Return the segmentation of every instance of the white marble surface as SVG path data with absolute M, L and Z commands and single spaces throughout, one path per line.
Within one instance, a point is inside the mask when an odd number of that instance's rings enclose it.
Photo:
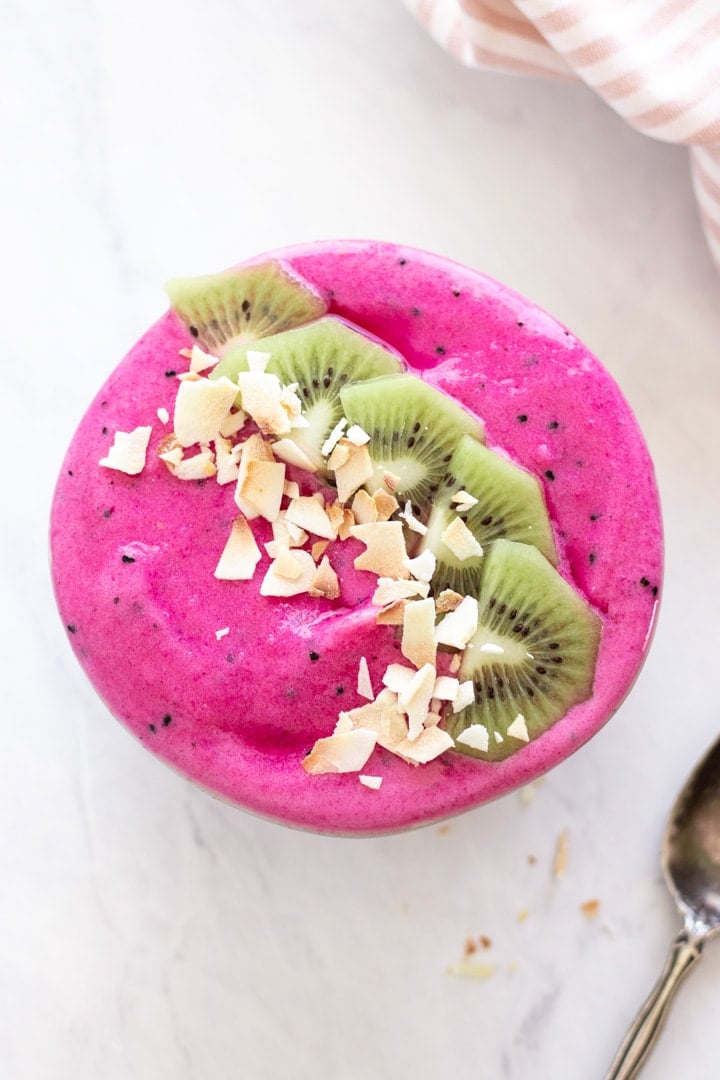
M 532 83 L 463 70 L 428 41 L 400 4 L 389 0 L 232 0 L 2 2 L 0 226 L 5 360 L 3 378 L 2 648 L 3 672 L 0 1074 L 10 1080 L 277 1080 L 453 1077 L 457 1080 L 598 1080 L 661 964 L 677 923 L 658 868 L 663 818 L 685 774 L 717 732 L 718 492 L 720 485 L 720 287 L 698 227 L 684 152 L 636 136 L 583 88 Z M 165 305 L 160 285 L 169 275 L 213 270 L 273 245 L 332 235 L 388 238 L 443 252 L 505 280 L 561 317 L 606 361 L 636 410 L 655 457 L 668 530 L 665 602 L 650 658 L 630 699 L 601 735 L 549 777 L 527 807 L 516 794 L 439 828 L 391 838 L 348 842 L 291 832 L 220 805 L 156 763 L 111 720 L 78 669 L 54 610 L 46 559 L 46 522 L 56 470 L 75 424 L 106 372 Z M 716 1080 L 720 1053 L 720 946 L 716 942 L 682 991 L 646 1080 Z M 481 957 L 497 968 L 485 982 L 447 975 L 469 935 L 488 934 L 493 944 Z M 550 875 L 556 837 L 569 829 L 569 864 L 560 883 Z M 602 914 L 590 923 L 578 908 L 596 896 Z

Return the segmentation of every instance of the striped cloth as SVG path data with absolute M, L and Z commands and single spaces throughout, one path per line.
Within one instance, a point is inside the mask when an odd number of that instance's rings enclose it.
M 703 227 L 713 256 L 720 267 L 720 0 L 489 0 L 403 0 L 434 39 L 465 64 L 516 74 L 584 81 L 632 126 L 653 138 L 689 145 L 693 180 Z

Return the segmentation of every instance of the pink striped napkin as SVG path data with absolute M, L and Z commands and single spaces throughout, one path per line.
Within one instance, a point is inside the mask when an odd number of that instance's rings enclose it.
M 435 39 L 465 64 L 516 74 L 583 80 L 632 126 L 653 138 L 689 145 L 693 182 L 703 226 L 712 255 L 720 267 L 720 0 L 484 0 L 403 0 Z

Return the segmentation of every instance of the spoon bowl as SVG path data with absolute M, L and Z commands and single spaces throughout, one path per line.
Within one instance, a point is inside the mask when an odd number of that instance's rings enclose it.
M 701 956 L 705 943 L 720 930 L 720 739 L 718 739 L 693 771 L 676 800 L 667 823 L 662 844 L 662 866 L 666 881 L 683 920 L 683 927 L 673 943 L 664 971 L 636 1018 L 616 1056 L 605 1080 L 629 1080 L 638 1075 L 661 1030 L 677 987 Z

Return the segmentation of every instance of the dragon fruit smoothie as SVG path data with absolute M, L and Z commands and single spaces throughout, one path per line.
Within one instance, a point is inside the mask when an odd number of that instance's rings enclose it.
M 316 741 L 332 733 L 340 711 L 363 704 L 357 693 L 359 659 L 364 656 L 376 688 L 387 666 L 403 659 L 392 626 L 377 626 L 373 576 L 353 565 L 363 546 L 354 537 L 332 547 L 341 593 L 338 601 L 303 595 L 286 600 L 260 595 L 257 581 L 219 581 L 213 573 L 236 512 L 230 488 L 207 482 L 177 483 L 156 453 L 168 431 L 162 410 L 172 418 L 182 351 L 194 343 L 184 323 L 170 310 L 140 340 L 106 382 L 80 424 L 61 469 L 51 519 L 52 570 L 59 610 L 76 656 L 111 712 L 160 758 L 214 794 L 280 823 L 336 834 L 378 834 L 426 824 L 481 804 L 526 783 L 568 756 L 594 734 L 619 707 L 641 667 L 651 637 L 662 571 L 662 531 L 652 464 L 638 426 L 614 381 L 573 335 L 540 309 L 478 272 L 414 249 L 369 242 L 326 242 L 270 253 L 312 286 L 336 314 L 396 349 L 413 372 L 484 420 L 487 444 L 534 474 L 541 482 L 557 545 L 559 571 L 590 604 L 603 623 L 592 694 L 541 735 L 502 761 L 481 761 L 451 751 L 417 767 L 377 747 L 365 771 L 382 775 L 382 788 L 370 791 L 354 773 L 308 776 L 301 763 Z M 145 469 L 137 476 L 98 467 L 116 433 L 143 425 L 152 425 Z M 273 538 L 267 521 L 252 522 L 259 547 Z

